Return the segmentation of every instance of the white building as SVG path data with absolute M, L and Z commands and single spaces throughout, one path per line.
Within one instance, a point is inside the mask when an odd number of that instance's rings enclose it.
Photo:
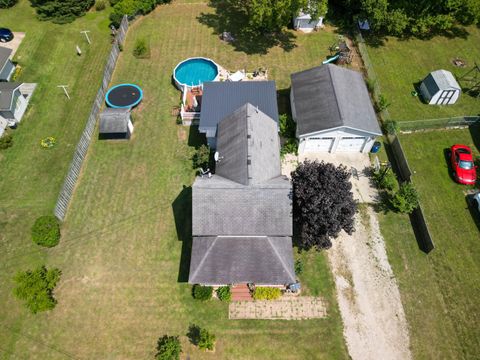
M 423 98 L 428 104 L 441 105 L 445 105 L 454 104 L 459 98 L 461 90 L 460 86 L 451 72 L 444 70 L 438 70 L 430 73 L 422 82 L 420 86 L 420 92 Z
M 5 82 L 0 82 L 0 137 L 7 125 L 12 126 L 20 122 L 26 110 L 28 103 L 27 98 L 21 93 L 20 88 L 23 83 Z
M 314 18 L 313 20 L 311 15 L 307 13 L 301 12 L 298 16 L 294 17 L 293 22 L 294 29 L 302 31 L 306 33 L 311 32 L 319 28 L 323 27 L 323 17 L 319 17 L 316 21 Z
M 361 73 L 330 64 L 320 66 L 291 75 L 292 84 L 290 96 L 292 113 L 293 118 L 297 125 L 297 136 L 299 140 L 299 153 L 318 152 L 359 152 L 366 153 L 370 151 L 377 136 L 382 135 L 363 77 Z

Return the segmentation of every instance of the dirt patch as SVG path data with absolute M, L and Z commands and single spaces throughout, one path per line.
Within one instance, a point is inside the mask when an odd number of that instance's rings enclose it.
M 362 206 L 361 212 L 356 219 L 356 231 L 352 236 L 342 233 L 328 252 L 329 261 L 335 280 L 337 291 L 337 297 L 344 325 L 344 335 L 350 355 L 354 359 L 411 359 L 410 344 L 407 324 L 398 286 L 388 260 L 383 239 L 380 233 L 379 226 L 375 213 L 369 206 Z
M 186 127 L 178 127 L 177 132 L 177 136 L 179 141 L 184 142 L 187 140 L 187 132 L 185 128 Z

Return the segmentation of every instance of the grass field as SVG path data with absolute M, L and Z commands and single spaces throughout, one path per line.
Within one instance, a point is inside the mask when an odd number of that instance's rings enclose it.
M 191 56 L 207 56 L 229 69 L 268 67 L 270 78 L 276 80 L 278 90 L 289 87 L 289 73 L 315 65 L 327 56 L 327 49 L 337 35 L 322 31 L 309 36 L 298 35 L 295 48 L 288 52 L 276 47 L 263 54 L 247 55 L 220 41 L 211 28 L 196 21 L 201 14 L 213 11 L 204 4 L 175 3 L 160 8 L 132 25 L 114 76 L 114 83 L 133 81 L 143 88 L 145 96 L 142 104 L 134 111 L 135 131 L 131 141 L 118 143 L 94 141 L 64 226 L 60 244 L 49 251 L 40 250 L 31 244 L 28 230 L 35 217 L 52 208 L 74 146 L 96 90 L 81 74 L 97 79 L 101 77 L 93 63 L 83 69 L 74 66 L 68 73 L 79 80 L 78 90 L 83 89 L 91 95 L 82 106 L 55 118 L 43 117 L 34 123 L 35 106 L 20 130 L 32 139 L 18 138 L 16 145 L 0 164 L 8 164 L 18 175 L 2 177 L 2 209 L 7 220 L 1 224 L 2 245 L 6 249 L 0 255 L 2 265 L 0 317 L 4 331 L 0 333 L 0 348 L 5 358 L 54 359 L 72 358 L 91 359 L 143 359 L 154 357 L 157 338 L 165 334 L 180 334 L 185 354 L 197 359 L 308 359 L 340 359 L 348 357 L 343 339 L 341 321 L 335 301 L 334 286 L 324 254 L 308 253 L 301 255 L 305 262 L 305 272 L 302 276 L 306 294 L 323 295 L 329 303 L 329 317 L 322 320 L 294 321 L 228 321 L 227 306 L 219 302 L 197 303 L 192 300 L 189 287 L 184 281 L 188 256 L 190 223 L 189 194 L 194 177 L 190 157 L 198 138 L 194 130 L 176 125 L 170 111 L 179 101 L 179 93 L 171 83 L 171 72 L 178 61 Z M 58 304 L 52 312 L 30 315 L 11 295 L 11 278 L 15 272 L 42 262 L 61 268 L 63 275 L 56 293 Z M 218 338 L 216 354 L 201 352 L 189 344 L 185 335 L 191 323 L 210 328 Z M 60 146 L 50 152 L 35 152 L 37 141 L 47 129 L 60 138 Z M 139 60 L 132 56 L 134 41 L 141 36 L 149 40 L 152 58 Z M 70 29 L 74 33 L 81 27 L 104 24 L 88 17 L 60 29 Z M 27 11 L 24 22 L 46 30 L 54 25 L 35 22 Z M 61 132 L 53 132 L 54 127 L 71 131 L 70 145 L 63 144 Z M 32 63 L 37 60 L 28 50 L 27 41 L 19 54 Z M 21 184 L 21 190 L 8 197 L 6 192 L 14 181 Z M 56 65 L 46 62 L 54 75 L 57 66 L 65 66 L 66 51 Z M 42 89 L 36 95 L 35 105 L 41 107 Z M 69 126 L 73 121 L 81 123 L 75 133 Z M 51 106 L 65 99 L 50 97 Z M 103 61 L 108 48 L 106 43 L 99 61 Z M 44 87 L 60 80 L 47 78 Z M 23 151 L 23 156 L 15 156 L 14 151 Z M 8 10 L 8 19 L 17 10 Z M 23 2 L 20 9 L 29 10 Z
M 394 38 L 387 38 L 380 46 L 368 46 L 368 51 L 383 94 L 391 104 L 389 110 L 391 117 L 399 121 L 478 115 L 480 106 L 478 100 L 469 95 L 462 94 L 456 104 L 449 106 L 435 106 L 422 103 L 418 97 L 414 97 L 410 94 L 414 89 L 414 84 L 422 81 L 431 71 L 441 69 L 450 70 L 455 76 L 460 76 L 468 71 L 480 57 L 480 28 L 473 26 L 465 29 L 466 33 L 464 37 L 449 38 L 440 36 L 427 40 L 420 40 L 416 39 L 402 40 Z M 451 61 L 457 57 L 468 62 L 465 68 L 455 67 Z
M 412 349 L 416 358 L 444 359 L 475 358 L 478 354 L 480 334 L 478 325 L 480 318 L 480 283 L 479 279 L 480 265 L 480 214 L 467 206 L 465 194 L 467 187 L 452 182 L 443 150 L 455 143 L 463 143 L 469 145 L 479 154 L 480 131 L 477 127 L 469 130 L 438 131 L 405 135 L 401 138 L 411 168 L 414 172 L 413 180 L 421 196 L 422 203 L 436 247 L 434 251 L 427 256 L 419 250 L 409 222 L 408 217 L 389 213 L 380 216 L 382 232 L 387 241 L 388 254 L 398 280 L 411 332 Z

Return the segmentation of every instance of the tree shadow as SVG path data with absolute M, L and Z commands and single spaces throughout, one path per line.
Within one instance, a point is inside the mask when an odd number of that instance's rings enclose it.
M 193 324 L 190 324 L 189 327 L 188 331 L 186 335 L 191 343 L 196 346 L 198 345 L 200 338 L 200 332 L 201 328 L 197 325 Z
M 292 31 L 284 30 L 276 32 L 263 32 L 250 30 L 248 26 L 248 16 L 245 11 L 241 1 L 229 0 L 211 0 L 208 6 L 214 9 L 214 13 L 202 13 L 196 18 L 200 23 L 212 28 L 214 34 L 220 35 L 224 32 L 228 32 L 233 36 L 234 40 L 228 43 L 237 51 L 243 52 L 249 55 L 254 54 L 266 54 L 270 48 L 277 46 L 281 47 L 284 51 L 291 51 L 296 47 L 295 42 L 296 37 Z
M 177 282 L 188 282 L 192 243 L 192 188 L 184 185 L 182 190 L 172 204 L 172 208 L 174 216 L 175 224 L 178 240 L 182 242 L 182 249 Z

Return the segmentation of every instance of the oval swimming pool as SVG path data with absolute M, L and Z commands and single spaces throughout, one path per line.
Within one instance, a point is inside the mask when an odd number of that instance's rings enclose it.
M 176 84 L 179 89 L 182 90 L 184 85 L 191 87 L 200 85 L 204 82 L 216 80 L 219 72 L 217 64 L 212 60 L 207 58 L 198 57 L 187 59 L 181 62 L 175 67 L 173 75 Z

